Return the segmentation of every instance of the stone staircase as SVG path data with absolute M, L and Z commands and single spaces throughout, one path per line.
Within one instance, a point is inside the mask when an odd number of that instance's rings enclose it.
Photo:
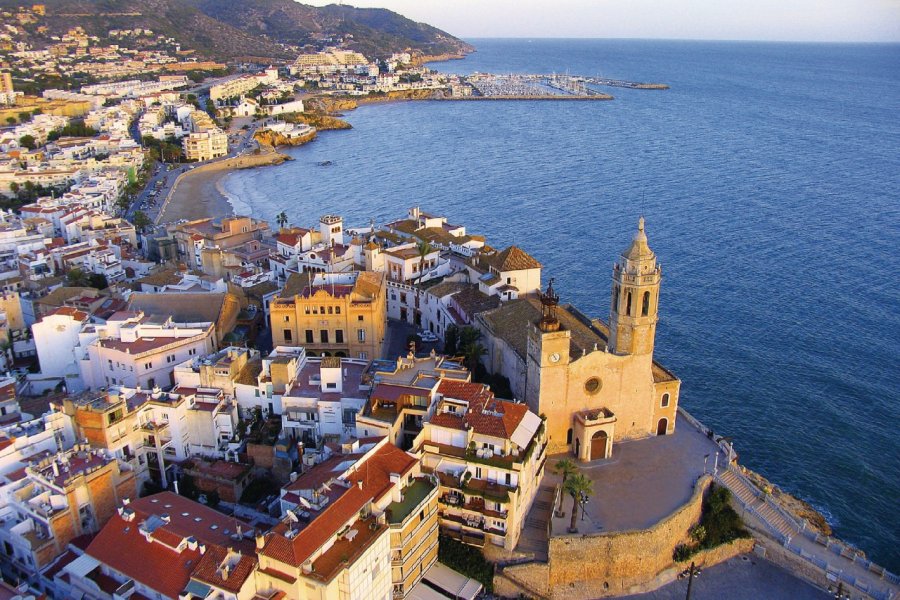
M 517 546 L 516 551 L 530 555 L 537 561 L 546 561 L 548 554 L 547 526 L 551 516 L 554 490 L 553 486 L 544 484 L 540 488 L 524 521 L 524 526 Z
M 732 470 L 727 470 L 719 475 L 719 481 L 724 485 L 737 497 L 741 504 L 753 510 L 767 525 L 771 529 L 785 538 L 790 538 L 798 533 L 797 529 L 780 513 L 762 498 L 758 497 L 752 486 L 740 478 Z

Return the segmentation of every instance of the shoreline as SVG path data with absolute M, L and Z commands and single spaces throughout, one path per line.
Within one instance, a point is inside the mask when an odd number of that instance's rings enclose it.
M 220 181 L 228 174 L 238 170 L 280 164 L 292 158 L 272 148 L 263 146 L 259 153 L 232 157 L 199 166 L 179 176 L 164 203 L 156 220 L 157 225 L 184 220 L 194 220 L 208 218 L 218 218 L 235 214 L 235 201 L 228 196 Z

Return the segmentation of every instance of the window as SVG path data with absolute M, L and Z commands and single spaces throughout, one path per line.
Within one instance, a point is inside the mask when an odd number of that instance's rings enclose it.
M 195 348 L 193 348 L 189 350 L 188 353 L 190 356 L 196 355 L 197 351 L 197 349 Z
M 320 330 L 320 339 L 321 343 L 326 344 L 330 343 L 329 342 L 329 334 L 328 330 Z
M 402 303 L 406 303 L 407 301 L 407 297 L 406 293 L 401 293 L 400 295 L 400 299 Z
M 287 342 L 291 342 L 292 340 L 292 330 L 288 329 L 284 329 L 283 332 L 283 337 L 286 343 Z
M 332 306 L 328 306 L 327 309 L 327 313 L 329 314 L 333 314 L 333 308 Z
M 505 476 L 505 483 L 507 486 L 511 486 L 512 484 L 512 478 L 510 473 L 506 473 Z
M 305 314 L 309 315 L 311 313 L 310 306 L 306 305 L 308 306 L 305 306 Z
M 567 432 L 567 436 L 566 441 L 567 444 L 571 444 L 573 439 L 573 429 L 569 428 Z
M 363 320 L 364 322 L 364 317 L 363 315 L 359 315 L 358 317 L 358 321 L 362 322 Z
M 306 330 L 305 333 L 305 337 L 306 343 L 310 344 L 314 343 L 314 334 L 313 330 Z
M 620 290 L 619 286 L 614 286 L 612 303 L 612 307 L 611 307 L 613 311 L 618 312 L 619 308 Z
M 360 328 L 357 333 L 358 335 L 358 341 L 361 342 L 365 342 L 366 340 L 366 330 L 362 328 Z
M 288 316 L 284 316 L 283 319 L 285 323 L 289 323 L 290 321 L 290 317 Z
M 661 407 L 665 408 L 669 406 L 670 398 L 670 394 L 667 392 L 662 395 L 661 403 Z
M 590 394 L 595 394 L 601 389 L 602 385 L 601 380 L 597 377 L 591 377 L 585 382 L 584 387 L 585 391 Z
M 320 306 L 320 314 L 326 314 L 326 310 L 324 306 Z
M 327 383 L 326 384 L 326 389 L 335 389 L 337 388 L 337 384 L 334 382 L 329 382 Z
M 632 292 L 627 290 L 626 295 L 626 316 L 631 316 L 632 310 Z
M 343 330 L 336 330 L 335 333 L 335 339 L 336 343 L 340 344 L 344 343 L 344 339 Z
M 148 362 L 144 364 L 144 366 L 145 370 L 149 370 L 153 368 L 152 362 Z
M 475 478 L 477 479 L 481 479 L 482 477 L 482 468 L 480 467 L 476 467 L 475 472 Z
M 642 306 L 642 316 L 646 317 L 649 313 L 650 299 L 650 291 L 645 291 L 643 295 Z
M 335 310 L 335 314 L 341 314 L 341 307 L 339 306 L 337 306 L 333 309 Z
M 367 358 L 367 352 L 359 352 L 358 357 L 361 359 L 366 360 Z

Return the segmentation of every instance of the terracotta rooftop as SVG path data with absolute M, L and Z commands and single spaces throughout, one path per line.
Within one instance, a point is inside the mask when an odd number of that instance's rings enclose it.
M 381 497 L 390 492 L 392 485 L 390 478 L 391 472 L 403 475 L 410 471 L 416 463 L 415 459 L 392 444 L 385 443 L 357 468 L 348 481 L 349 487 L 335 500 L 329 503 L 317 518 L 291 538 L 286 535 L 290 528 L 284 521 L 265 536 L 264 546 L 259 553 L 286 564 L 299 567 L 335 535 L 343 525 L 354 518 L 368 503 Z

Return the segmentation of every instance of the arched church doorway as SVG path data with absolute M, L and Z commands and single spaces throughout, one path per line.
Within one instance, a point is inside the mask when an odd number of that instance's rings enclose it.
M 608 439 L 608 434 L 604 431 L 596 431 L 592 437 L 591 442 L 590 460 L 595 460 L 605 458 Z
M 666 418 L 663 418 L 659 420 L 657 428 L 657 435 L 666 435 L 667 432 L 668 422 Z

